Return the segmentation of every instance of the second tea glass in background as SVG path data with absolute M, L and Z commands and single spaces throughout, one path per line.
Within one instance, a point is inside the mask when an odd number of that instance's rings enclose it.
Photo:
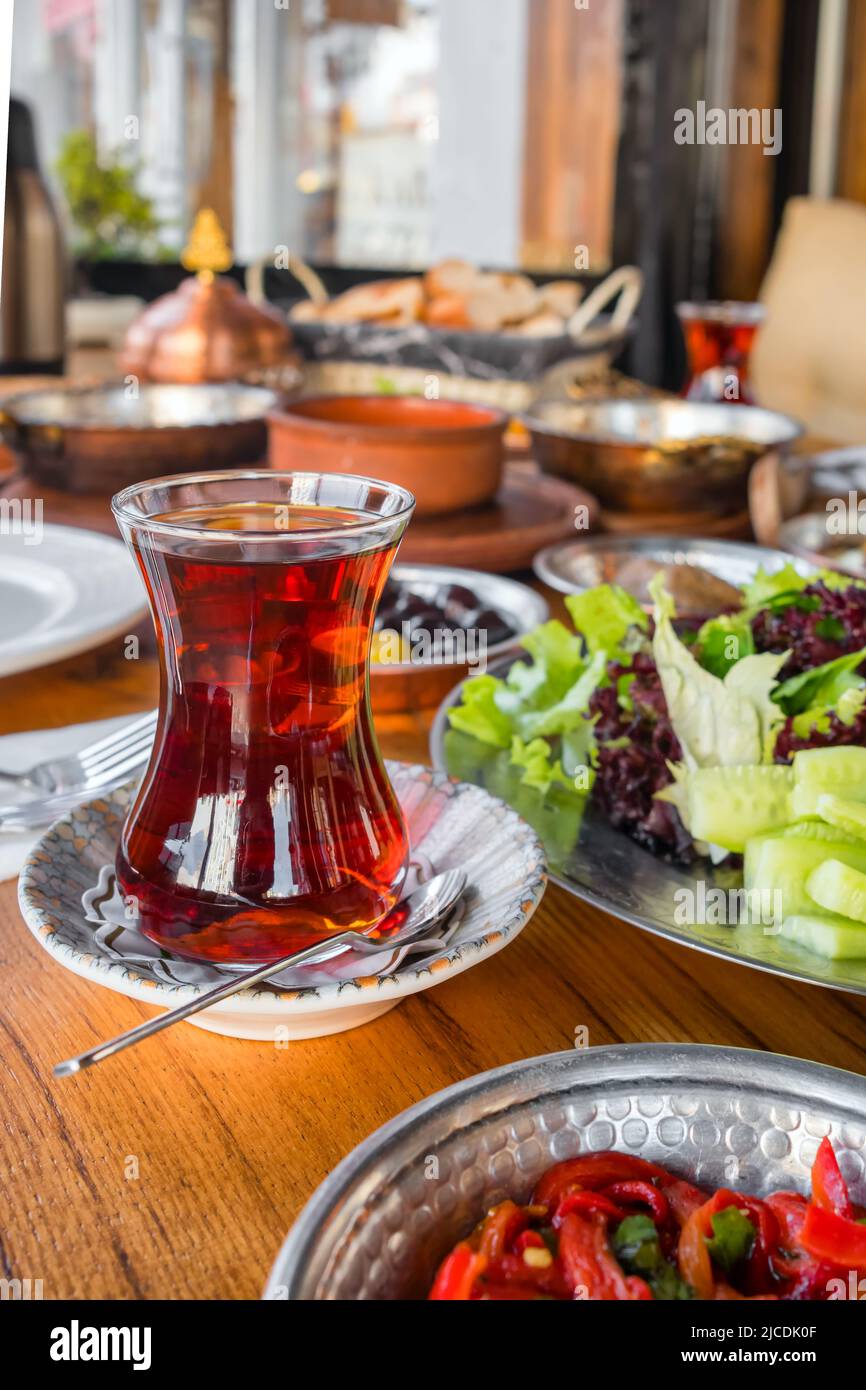
M 757 302 L 713 301 L 704 303 L 682 302 L 675 307 L 685 339 L 688 361 L 688 377 L 682 391 L 684 398 L 697 401 L 755 404 L 749 382 L 750 355 L 757 332 L 765 317 L 765 307 Z

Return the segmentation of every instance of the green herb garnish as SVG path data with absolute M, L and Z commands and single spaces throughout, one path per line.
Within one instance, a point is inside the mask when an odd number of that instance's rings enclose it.
M 625 1273 L 639 1276 L 647 1281 L 655 1298 L 660 1301 L 679 1301 L 693 1299 L 695 1295 L 691 1287 L 681 1280 L 675 1268 L 663 1255 L 657 1230 L 650 1218 L 643 1215 L 635 1215 L 624 1218 L 612 1235 L 612 1248 Z
M 747 1259 L 753 1248 L 756 1236 L 756 1227 L 741 1209 L 735 1206 L 730 1206 L 714 1214 L 711 1219 L 713 1236 L 706 1239 L 707 1248 L 711 1257 L 726 1273 L 730 1274 Z

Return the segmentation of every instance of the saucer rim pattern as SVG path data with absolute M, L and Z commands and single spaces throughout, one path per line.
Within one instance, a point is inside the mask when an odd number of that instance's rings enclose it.
M 526 862 L 525 878 L 515 891 L 505 919 L 495 924 L 488 920 L 476 936 L 428 963 L 404 965 L 394 974 L 279 991 L 267 988 L 245 989 L 221 1002 L 220 1012 L 244 1014 L 307 1013 L 406 997 L 453 977 L 499 951 L 525 927 L 541 901 L 548 879 L 544 850 L 537 836 L 511 807 L 482 789 L 447 776 L 425 765 L 387 761 L 388 769 L 403 797 L 416 786 L 445 791 L 450 799 L 471 795 L 492 805 L 512 854 L 522 855 Z M 18 896 L 20 909 L 27 926 L 46 951 L 75 974 L 142 1001 L 172 1007 L 192 999 L 211 986 L 148 979 L 126 963 L 84 950 L 70 938 L 78 930 L 68 924 L 70 904 L 63 901 L 62 859 L 71 853 L 79 856 L 111 817 L 117 822 L 118 832 L 135 787 L 127 785 L 105 797 L 84 803 L 52 825 L 30 852 L 20 874 Z

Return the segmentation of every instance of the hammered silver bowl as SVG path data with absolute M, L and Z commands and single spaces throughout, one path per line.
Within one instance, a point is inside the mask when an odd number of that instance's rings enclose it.
M 267 416 L 281 399 L 277 391 L 241 383 L 153 385 L 133 382 L 84 388 L 57 385 L 6 399 L 0 411 L 0 438 L 15 455 L 25 477 L 64 491 L 107 494 L 149 477 L 258 463 L 267 453 Z
M 563 477 L 595 494 L 604 508 L 622 512 L 680 515 L 687 512 L 723 516 L 746 508 L 748 476 L 755 461 L 772 450 L 786 450 L 804 430 L 793 418 L 758 407 L 729 403 L 707 403 L 676 399 L 616 399 L 579 402 L 561 399 L 542 400 L 521 417 L 531 434 L 533 451 L 543 471 Z
M 469 1078 L 415 1105 L 372 1135 L 334 1170 L 303 1209 L 277 1257 L 264 1294 L 265 1299 L 318 1300 L 392 1300 L 424 1298 L 443 1255 L 470 1230 L 490 1206 L 508 1197 L 524 1202 L 540 1176 L 553 1164 L 582 1152 L 614 1149 L 658 1162 L 703 1186 L 727 1186 L 761 1196 L 776 1188 L 809 1191 L 811 1165 L 822 1137 L 830 1135 L 855 1201 L 866 1202 L 866 1078 L 821 1065 L 758 1051 L 702 1045 L 641 1044 L 592 1047 L 522 1061 Z

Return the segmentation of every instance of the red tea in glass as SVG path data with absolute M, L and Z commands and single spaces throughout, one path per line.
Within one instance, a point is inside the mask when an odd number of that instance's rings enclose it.
M 151 760 L 122 834 L 116 865 L 118 883 L 142 932 L 174 954 L 225 963 L 267 962 L 340 929 L 373 930 L 399 899 L 409 853 L 405 827 L 374 736 L 369 699 L 368 659 L 375 608 L 413 504 L 408 492 L 366 479 L 339 475 L 280 474 L 262 471 L 181 477 L 136 485 L 114 499 L 113 510 L 145 581 L 159 641 L 161 680 L 159 721 Z
M 688 359 L 688 378 L 682 392 L 683 397 L 694 400 L 754 404 L 749 385 L 749 361 L 756 334 L 765 316 L 764 306 L 758 303 L 721 301 L 702 303 L 681 303 L 676 306 L 685 341 Z

